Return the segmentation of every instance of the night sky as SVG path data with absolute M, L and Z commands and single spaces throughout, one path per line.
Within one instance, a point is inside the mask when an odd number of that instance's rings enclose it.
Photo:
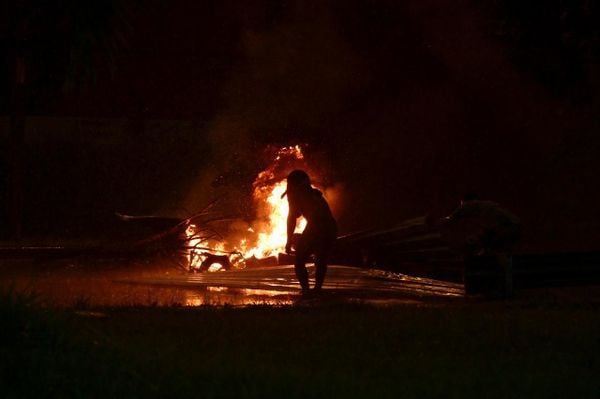
M 23 216 L 26 234 L 31 237 L 56 236 L 83 237 L 107 227 L 114 212 L 183 216 L 221 194 L 246 202 L 255 174 L 266 166 L 266 146 L 303 144 L 321 183 L 333 188 L 337 196 L 333 205 L 342 233 L 379 226 L 426 214 L 441 216 L 450 212 L 467 190 L 501 203 L 520 217 L 524 227 L 523 252 L 600 250 L 600 193 L 597 176 L 600 169 L 600 126 L 599 9 L 595 1 L 452 1 L 448 0 L 374 1 L 98 1 L 92 10 L 67 0 L 61 2 L 27 1 L 23 15 L 6 5 L 0 22 L 4 52 L 0 128 L 3 145 L 2 193 L 7 191 L 9 118 L 11 113 L 11 55 L 17 47 L 26 54 L 27 66 L 25 161 Z M 28 14 L 28 29 L 15 46 L 14 24 Z

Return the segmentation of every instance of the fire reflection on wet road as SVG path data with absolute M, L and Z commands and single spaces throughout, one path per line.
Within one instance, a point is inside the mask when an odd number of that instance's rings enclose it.
M 181 287 L 189 290 L 194 289 L 213 294 L 213 299 L 209 295 L 201 297 L 193 295 L 185 303 L 190 305 L 214 304 L 221 300 L 233 305 L 259 304 L 291 304 L 297 302 L 299 295 L 299 287 L 295 277 L 293 266 L 279 266 L 273 267 L 206 273 L 125 279 L 118 280 L 120 283 L 164 287 Z M 317 297 L 325 300 L 358 301 L 381 303 L 414 302 L 434 298 L 459 298 L 465 295 L 462 284 L 433 280 L 377 270 L 335 265 L 329 267 L 323 293 Z M 315 269 L 309 266 L 311 278 Z
M 233 306 L 262 305 L 278 306 L 305 303 L 299 294 L 299 287 L 294 274 L 293 266 L 281 266 L 206 273 L 187 273 L 167 267 L 142 265 L 96 264 L 62 262 L 50 265 L 20 264 L 10 267 L 0 265 L 0 288 L 5 291 L 11 287 L 18 291 L 33 291 L 42 303 L 53 306 L 82 307 L 109 306 Z M 333 265 L 329 267 L 323 293 L 310 300 L 314 303 L 371 303 L 383 305 L 401 303 L 421 303 L 429 301 L 461 299 L 465 295 L 461 284 L 433 280 L 380 271 Z M 313 267 L 309 265 L 312 280 Z

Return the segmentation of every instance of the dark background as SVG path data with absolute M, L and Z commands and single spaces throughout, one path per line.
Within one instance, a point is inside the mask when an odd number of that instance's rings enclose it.
M 75 1 L 8 1 L 1 18 L 3 55 L 0 107 L 2 194 L 9 190 L 9 120 L 14 106 L 12 53 L 24 53 L 27 73 L 25 106 L 27 119 L 24 141 L 23 223 L 25 237 L 92 237 L 112 222 L 115 212 L 185 217 L 217 196 L 226 195 L 233 212 L 249 218 L 250 187 L 257 172 L 266 166 L 269 145 L 303 144 L 318 181 L 331 188 L 332 203 L 342 233 L 378 226 L 425 214 L 441 216 L 451 211 L 465 191 L 476 191 L 482 198 L 497 200 L 518 215 L 524 224 L 523 252 L 600 250 L 599 131 L 599 10 L 594 1 L 427 1 L 127 1 L 100 1 L 82 5 Z M 0 221 L 4 237 L 8 237 L 6 211 Z

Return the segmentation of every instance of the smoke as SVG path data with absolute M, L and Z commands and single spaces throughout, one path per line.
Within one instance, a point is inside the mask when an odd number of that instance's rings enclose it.
M 340 231 L 362 229 L 432 212 L 440 214 L 450 211 L 465 190 L 476 190 L 483 197 L 499 201 L 518 214 L 529 228 L 530 248 L 575 248 L 580 241 L 573 226 L 570 233 L 552 235 L 556 223 L 566 232 L 569 224 L 593 231 L 590 219 L 580 210 L 589 207 L 596 215 L 598 192 L 591 192 L 597 167 L 594 117 L 598 102 L 583 107 L 550 96 L 545 90 L 517 69 L 503 44 L 493 39 L 491 23 L 469 2 L 331 2 L 298 0 L 282 3 L 274 15 L 267 1 L 240 22 L 239 53 L 221 90 L 224 106 L 210 124 L 205 137 L 211 147 L 210 159 L 191 185 L 185 205 L 192 209 L 216 196 L 225 196 L 228 209 L 251 222 L 257 213 L 252 204 L 253 180 L 270 162 L 267 147 L 306 144 L 307 161 L 340 222 Z M 572 224 L 570 212 L 559 215 L 552 210 L 568 207 L 578 219 Z
M 248 220 L 256 213 L 252 203 L 253 182 L 260 171 L 264 170 L 272 160 L 273 148 L 298 144 L 303 145 L 311 162 L 305 162 L 304 167 L 314 174 L 319 185 L 331 185 L 331 179 L 327 171 L 327 148 L 322 146 L 322 127 L 330 116 L 340 112 L 352 82 L 357 82 L 358 63 L 351 50 L 337 30 L 330 5 L 325 2 L 292 1 L 279 10 L 278 16 L 269 25 L 263 22 L 272 12 L 273 4 L 262 4 L 262 9 L 240 19 L 240 55 L 222 89 L 223 108 L 213 119 L 204 133 L 211 149 L 210 158 L 191 183 L 183 207 L 190 210 L 197 209 L 214 198 L 220 198 L 221 207 L 227 212 Z M 278 180 L 285 177 L 289 164 L 274 172 Z

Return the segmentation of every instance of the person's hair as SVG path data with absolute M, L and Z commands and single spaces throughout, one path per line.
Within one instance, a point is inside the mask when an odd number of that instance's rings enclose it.
M 301 170 L 298 169 L 293 171 L 288 175 L 287 180 L 288 185 L 299 186 L 310 186 L 310 179 L 308 175 L 305 171 Z

